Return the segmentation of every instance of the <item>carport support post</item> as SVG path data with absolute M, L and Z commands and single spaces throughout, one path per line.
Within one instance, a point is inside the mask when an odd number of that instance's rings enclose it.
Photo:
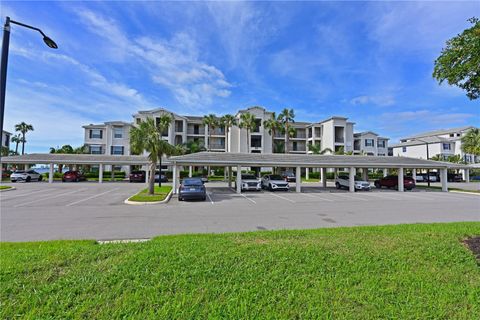
M 173 179 L 172 184 L 173 194 L 177 194 L 177 188 L 178 180 L 177 172 L 178 170 L 177 165 L 174 165 L 173 168 L 172 177 Z
M 308 167 L 304 169 L 306 169 L 305 173 L 307 174 L 305 176 L 306 180 L 309 180 L 309 168 Z
M 231 188 L 232 186 L 232 168 L 230 165 L 228 168 L 228 187 Z
M 447 169 L 441 169 L 441 176 L 442 192 L 448 192 L 448 182 Z
M 350 167 L 349 170 L 349 191 L 351 192 L 355 192 L 355 177 L 356 169 L 354 167 Z
M 115 181 L 114 174 L 114 167 L 112 164 L 111 169 L 111 180 L 112 182 Z
M 49 168 L 49 174 L 48 183 L 53 183 L 54 173 L 54 164 L 52 163 L 50 163 Z
M 405 168 L 401 167 L 399 168 L 398 169 L 398 191 L 400 192 L 404 192 L 404 169 Z
M 416 183 L 416 169 L 412 169 L 412 178 Z
M 241 165 L 237 165 L 237 169 L 236 186 L 236 193 L 240 194 L 241 192 Z
M 327 186 L 327 168 L 321 168 L 322 183 L 324 188 L 328 187 Z
M 388 174 L 388 170 L 389 169 L 385 168 L 383 170 L 383 177 L 386 177 Z
M 150 169 L 148 165 L 146 166 L 145 175 L 145 182 L 148 187 L 149 183 Z
M 362 168 L 362 176 L 364 181 L 368 181 L 368 169 L 366 168 Z
M 300 193 L 301 191 L 301 167 L 297 166 L 296 169 L 296 192 Z
M 103 183 L 103 164 L 99 164 L 99 178 L 98 182 L 101 183 Z
M 468 183 L 470 182 L 470 170 L 468 169 L 464 169 L 464 174 L 465 182 Z
M 193 175 L 193 168 L 190 164 L 189 169 L 189 175 L 188 175 L 190 179 Z

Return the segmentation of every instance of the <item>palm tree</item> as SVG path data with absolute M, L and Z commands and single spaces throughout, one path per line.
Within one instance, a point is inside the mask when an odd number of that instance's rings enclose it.
M 250 153 L 250 132 L 256 129 L 256 120 L 254 115 L 248 112 L 247 112 L 240 114 L 240 122 L 239 127 L 247 130 L 247 152 Z
M 160 132 L 160 140 L 162 136 L 162 135 L 169 127 L 173 120 L 173 117 L 169 114 L 163 114 L 163 115 L 156 119 L 156 124 L 158 132 Z M 171 150 L 167 148 L 169 152 L 163 152 L 163 153 L 159 155 L 159 165 L 160 163 L 159 172 L 159 187 L 161 187 L 161 183 L 162 163 L 162 158 L 163 154 L 167 155 L 168 156 L 172 155 L 176 153 L 176 149 L 175 148 L 171 149 Z
M 166 141 L 162 139 L 162 132 L 161 127 L 156 125 L 153 118 L 148 118 L 145 120 L 140 122 L 137 126 L 133 126 L 130 131 L 130 145 L 133 154 L 142 154 L 145 150 L 148 154 L 148 157 L 150 161 L 149 194 L 154 195 L 154 188 L 156 165 L 159 161 L 161 169 L 161 159 L 163 155 L 169 156 L 174 154 L 174 147 Z M 161 187 L 161 179 L 159 179 L 159 184 Z
M 220 120 L 220 124 L 225 127 L 225 135 L 226 149 L 227 153 L 229 151 L 228 146 L 229 148 L 229 137 L 228 135 L 231 127 L 237 125 L 237 120 L 234 115 L 229 114 L 225 114 L 227 115 L 222 116 Z
M 22 156 L 24 153 L 24 148 L 26 141 L 25 136 L 28 131 L 34 131 L 33 125 L 22 122 L 20 123 L 15 125 L 15 131 L 20 132 L 22 135 Z
M 462 145 L 461 147 L 462 151 L 466 154 L 472 154 L 470 155 L 480 156 L 480 129 L 478 128 L 473 128 L 469 130 L 468 130 L 466 134 L 461 138 Z
M 15 154 L 18 155 L 18 147 L 19 143 L 22 143 L 23 141 L 23 140 L 20 134 L 16 134 L 18 135 L 13 135 L 11 139 L 11 142 L 16 144 L 15 149 Z
M 185 149 L 185 153 L 188 154 L 194 153 L 201 152 L 206 150 L 203 144 L 203 143 L 198 142 L 193 140 L 189 141 L 188 141 L 185 143 L 183 145 Z
M 206 126 L 208 126 L 208 141 L 207 145 L 208 147 L 208 151 L 211 151 L 211 137 L 212 133 L 218 125 L 218 118 L 213 114 L 208 114 L 210 115 L 205 115 L 203 119 L 203 124 Z
M 285 135 L 285 153 L 288 153 L 288 149 L 289 141 L 290 137 L 295 133 L 294 129 L 291 127 L 291 123 L 296 122 L 294 121 L 295 115 L 293 109 L 284 108 L 280 114 L 279 113 L 278 119 L 282 124 L 282 128 Z
M 277 118 L 275 114 L 275 112 L 273 112 L 270 119 L 264 120 L 263 124 L 272 138 L 272 153 L 274 153 L 275 149 L 275 137 L 276 133 L 281 131 L 282 127 L 282 126 L 280 122 Z
M 322 150 L 321 147 L 320 143 L 314 143 L 316 144 L 308 145 L 309 152 L 310 150 L 312 153 L 313 154 L 323 155 L 327 153 L 333 153 L 332 149 L 328 148 L 326 148 Z

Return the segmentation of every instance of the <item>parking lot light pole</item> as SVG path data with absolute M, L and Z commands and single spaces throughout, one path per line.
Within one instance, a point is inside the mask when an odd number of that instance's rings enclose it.
M 7 73 L 8 57 L 9 48 L 10 32 L 10 25 L 14 24 L 30 29 L 37 31 L 42 35 L 44 41 L 47 46 L 53 49 L 57 49 L 58 47 L 56 43 L 52 39 L 45 35 L 41 29 L 25 24 L 12 20 L 7 15 L 5 22 L 3 32 L 2 51 L 1 55 L 0 76 L 0 128 L 1 136 L 3 133 L 4 118 L 5 108 L 6 84 Z

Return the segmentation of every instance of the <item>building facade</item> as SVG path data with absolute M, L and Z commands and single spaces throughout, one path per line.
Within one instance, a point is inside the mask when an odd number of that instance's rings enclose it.
M 462 150 L 462 145 L 461 138 L 471 129 L 476 128 L 472 126 L 463 127 L 427 132 L 400 139 L 400 143 L 392 145 L 393 152 L 393 156 L 401 156 L 425 159 L 430 159 L 437 155 L 446 160 L 450 157 L 456 155 L 460 155 L 463 160 L 468 163 L 476 163 L 480 161 L 479 157 L 473 156 L 475 155 L 465 154 Z
M 1 146 L 4 148 L 10 149 L 10 145 L 11 133 L 6 131 L 2 131 L 1 140 Z

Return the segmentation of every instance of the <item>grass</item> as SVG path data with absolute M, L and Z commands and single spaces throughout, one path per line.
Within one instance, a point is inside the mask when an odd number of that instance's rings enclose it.
M 426 224 L 323 229 L 300 231 L 253 232 L 249 233 L 163 236 L 144 243 L 98 245 L 93 241 L 62 241 L 27 243 L 2 243 L 0 265 L 0 318 L 44 319 L 59 318 L 115 319 L 122 318 L 151 319 L 313 319 L 480 319 L 480 267 L 473 255 L 460 241 L 469 236 L 480 234 L 480 222 L 465 223 Z
M 11 188 L 13 187 L 11 186 L 0 186 L 0 190 L 12 189 Z
M 307 179 L 303 177 L 302 177 L 301 181 L 304 182 L 320 182 L 320 181 L 319 179 L 315 179 L 311 178 Z
M 142 202 L 147 202 L 164 201 L 168 194 L 172 189 L 173 188 L 170 186 L 164 186 L 160 187 L 155 185 L 154 190 L 154 195 L 152 195 L 148 194 L 148 188 L 142 190 L 133 196 L 128 199 L 129 201 Z
M 471 190 L 467 189 L 455 188 L 448 187 L 448 190 L 451 191 L 469 192 L 474 193 L 480 193 L 480 190 Z M 419 185 L 417 183 L 416 188 L 419 188 L 429 190 L 441 190 L 442 188 L 443 187 L 437 186 L 433 186 L 427 187 L 429 186 Z

